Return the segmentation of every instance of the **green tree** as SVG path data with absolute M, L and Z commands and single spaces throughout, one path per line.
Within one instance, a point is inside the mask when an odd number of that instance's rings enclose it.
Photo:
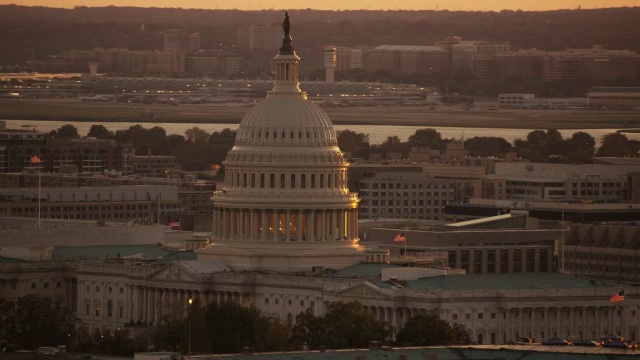
M 113 138 L 114 134 L 114 133 L 108 130 L 104 125 L 100 124 L 97 125 L 95 124 L 91 126 L 89 131 L 87 135 L 89 137 L 93 137 L 99 139 L 109 139 Z
M 198 127 L 192 127 L 194 128 L 187 129 L 185 132 L 185 137 L 187 141 L 197 144 L 202 144 L 207 143 L 211 135 L 209 133 L 202 129 Z
M 180 348 L 180 342 L 182 333 L 183 321 L 181 320 L 172 320 L 170 321 L 165 321 L 155 327 L 151 335 L 151 341 L 155 349 L 159 351 L 178 351 Z
M 453 345 L 467 345 L 472 343 L 470 330 L 463 324 L 459 323 L 454 323 L 452 327 L 453 337 Z
M 56 130 L 52 130 L 49 134 L 50 137 L 71 138 L 78 138 L 80 137 L 78 131 L 78 130 L 74 125 L 70 124 L 67 124 L 62 126 Z
M 53 302 L 51 298 L 40 297 L 36 295 L 28 295 L 18 299 L 15 305 L 14 319 L 9 321 L 13 326 L 12 332 L 7 334 L 10 341 L 24 348 L 35 348 L 41 346 L 48 346 L 67 345 L 69 340 L 75 333 L 76 320 L 74 312 L 67 308 Z
M 386 339 L 391 334 L 391 330 L 386 323 L 376 320 L 371 313 L 365 311 L 360 303 L 355 301 L 346 303 L 342 302 L 333 302 L 328 304 L 325 316 L 315 316 L 312 309 L 307 310 L 296 317 L 296 324 L 292 331 L 292 342 L 299 347 L 305 344 L 311 349 L 317 349 L 323 346 L 334 349 L 353 348 L 359 348 L 368 346 L 369 341 Z
M 368 150 L 370 146 L 368 134 L 360 133 L 347 129 L 346 130 L 338 131 L 337 134 L 337 138 L 338 144 L 341 150 L 347 152 L 351 152 L 353 157 L 364 158 L 368 156 Z
M 436 315 L 432 313 L 420 313 L 407 319 L 403 328 L 397 333 L 396 342 L 401 345 L 424 346 L 440 346 L 453 344 L 455 340 L 453 329 L 446 321 L 441 319 Z
M 228 301 L 221 304 L 212 303 L 208 305 L 205 312 L 207 327 L 207 331 L 212 344 L 212 353 L 232 353 L 239 352 L 241 348 L 247 346 L 252 347 L 257 351 L 262 350 L 257 345 L 256 341 L 256 336 L 258 332 L 258 324 L 260 316 L 260 312 L 254 307 L 250 307 L 246 308 L 235 302 Z
M 464 147 L 470 156 L 490 157 L 491 156 L 499 157 L 512 150 L 512 145 L 503 138 L 495 137 L 473 137 L 464 141 Z
M 205 313 L 197 297 L 188 307 L 187 318 L 184 320 L 182 328 L 182 335 L 180 339 L 180 349 L 183 354 L 194 353 L 210 353 L 212 349 L 211 341 L 208 334 L 207 320 L 205 318 Z
M 408 138 L 408 142 L 410 146 L 419 146 L 428 147 L 435 150 L 444 150 L 445 147 L 445 143 L 442 138 L 440 133 L 435 130 L 430 128 L 418 130 L 412 135 Z
M 601 145 L 598 149 L 597 156 L 604 157 L 617 157 L 632 156 L 634 155 L 633 148 L 630 143 L 629 139 L 624 134 L 620 133 L 611 133 L 603 136 L 601 141 Z

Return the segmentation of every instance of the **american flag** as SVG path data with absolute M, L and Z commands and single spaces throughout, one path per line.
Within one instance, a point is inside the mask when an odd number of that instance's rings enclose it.
M 180 222 L 172 221 L 168 223 L 168 227 L 173 228 L 171 229 L 176 228 L 180 228 Z
M 614 295 L 610 298 L 610 303 L 614 303 L 621 302 L 625 300 L 624 290 Z
M 406 241 L 406 238 L 405 233 L 399 233 L 395 236 L 394 241 L 397 242 L 402 242 Z
M 34 165 L 35 164 L 41 163 L 41 159 L 39 158 L 40 157 L 35 155 L 31 157 L 31 161 Z

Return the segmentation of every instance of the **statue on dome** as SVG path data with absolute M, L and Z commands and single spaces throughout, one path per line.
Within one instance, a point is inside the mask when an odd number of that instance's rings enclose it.
M 284 32 L 284 36 L 285 38 L 290 36 L 290 24 L 289 19 L 288 12 L 285 12 L 285 18 L 282 24 L 282 25 Z
M 282 46 L 280 50 L 280 53 L 285 54 L 290 54 L 294 52 L 292 45 L 292 39 L 290 35 L 290 25 L 288 12 L 285 12 L 285 18 L 283 22 L 282 23 L 282 27 L 284 31 L 283 41 Z

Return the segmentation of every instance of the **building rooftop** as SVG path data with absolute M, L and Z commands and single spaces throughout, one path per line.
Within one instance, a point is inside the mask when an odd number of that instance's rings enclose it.
M 381 45 L 375 48 L 376 50 L 399 51 L 427 52 L 440 52 L 445 53 L 446 51 L 440 47 L 432 46 L 425 46 L 403 45 Z
M 447 275 L 436 276 L 404 281 L 402 285 L 407 289 L 424 290 L 510 290 L 535 289 L 567 289 L 606 288 L 617 287 L 613 283 L 601 280 L 594 280 L 575 275 L 558 273 L 511 273 L 507 274 L 481 274 Z M 362 263 L 331 273 L 329 277 L 356 278 L 367 279 L 373 284 L 380 288 L 393 288 L 394 284 L 382 281 L 381 276 L 382 269 L 401 267 L 393 264 L 375 263 Z
M 249 360 L 253 359 L 268 360 L 351 360 L 355 359 L 370 360 L 403 359 L 410 360 L 439 359 L 456 360 L 469 359 L 542 360 L 624 360 L 637 358 L 637 351 L 633 351 L 598 347 L 566 346 L 545 346 L 537 344 L 530 345 L 475 345 L 455 347 L 423 347 L 399 348 L 383 347 L 377 350 L 361 349 L 322 351 L 264 353 L 215 355 L 215 359 L 236 360 Z M 212 359 L 211 355 L 192 355 L 184 356 L 185 360 L 197 360 Z
M 145 244 L 139 245 L 111 245 L 89 246 L 56 246 L 53 251 L 52 257 L 57 260 L 101 259 L 114 258 L 130 259 L 137 258 L 149 260 L 159 259 L 178 251 L 176 250 L 167 248 L 159 245 Z

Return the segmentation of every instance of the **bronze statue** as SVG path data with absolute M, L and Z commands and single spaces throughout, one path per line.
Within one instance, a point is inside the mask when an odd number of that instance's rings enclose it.
M 288 12 L 285 12 L 285 18 L 282 24 L 282 25 L 284 32 L 284 36 L 287 37 L 290 35 L 290 24 L 289 19 Z
M 294 52 L 292 45 L 292 39 L 290 35 L 290 24 L 289 19 L 288 12 L 285 12 L 285 18 L 283 22 L 282 23 L 282 27 L 284 31 L 283 42 L 280 52 L 282 54 L 290 54 Z

